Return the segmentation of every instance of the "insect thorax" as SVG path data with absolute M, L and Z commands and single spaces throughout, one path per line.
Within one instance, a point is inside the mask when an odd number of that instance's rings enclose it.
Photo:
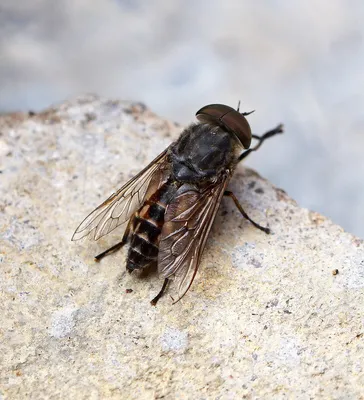
M 185 129 L 177 141 L 171 145 L 170 152 L 170 156 L 174 178 L 178 181 L 196 183 L 200 181 L 213 180 L 227 169 L 231 169 L 235 163 L 234 151 L 236 146 L 236 141 L 230 134 L 219 127 L 213 127 L 208 124 L 194 124 Z

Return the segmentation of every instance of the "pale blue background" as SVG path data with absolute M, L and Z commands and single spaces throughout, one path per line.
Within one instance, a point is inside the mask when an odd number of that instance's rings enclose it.
M 195 111 L 205 104 L 219 102 L 235 106 L 240 98 L 244 110 L 257 110 L 249 119 L 255 133 L 260 133 L 280 122 L 285 122 L 286 135 L 266 144 L 259 153 L 251 157 L 247 163 L 286 191 L 302 205 L 325 214 L 350 231 L 364 238 L 364 52 L 364 2 L 360 0 L 233 1 L 167 0 L 144 1 L 120 0 L 0 0 L 0 110 L 30 109 L 38 110 L 74 94 L 93 92 L 110 97 L 141 100 L 161 115 L 185 124 L 193 120 Z

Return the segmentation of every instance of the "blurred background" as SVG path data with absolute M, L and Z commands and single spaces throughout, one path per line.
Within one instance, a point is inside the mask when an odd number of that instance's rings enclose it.
M 285 190 L 303 206 L 325 214 L 351 232 L 364 238 L 364 2 L 360 0 L 268 0 L 264 1 L 244 0 L 158 0 L 150 1 L 128 0 L 15 0 L 0 0 L 0 112 L 19 110 L 39 110 L 73 95 L 88 92 L 119 99 L 143 101 L 154 111 L 167 118 L 186 124 L 194 120 L 194 114 L 200 107 L 210 103 L 224 103 L 235 107 L 240 99 L 242 111 L 257 110 L 248 118 L 254 133 L 260 134 L 283 121 L 286 133 L 264 145 L 259 152 L 249 157 L 247 164 Z

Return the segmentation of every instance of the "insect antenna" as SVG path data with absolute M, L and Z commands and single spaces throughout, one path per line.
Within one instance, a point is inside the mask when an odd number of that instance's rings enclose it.
M 246 116 L 251 114 L 255 112 L 255 110 L 251 110 L 253 111 L 240 113 L 241 115 Z
M 241 102 L 239 99 L 237 109 L 238 113 L 240 109 L 240 104 Z

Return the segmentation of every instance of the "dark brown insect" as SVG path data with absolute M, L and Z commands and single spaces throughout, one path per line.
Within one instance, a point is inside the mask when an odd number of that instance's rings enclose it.
M 195 114 L 200 123 L 191 125 L 184 130 L 178 139 L 153 160 L 150 164 L 88 215 L 75 231 L 72 240 L 77 240 L 89 235 L 96 240 L 107 234 L 123 223 L 128 222 L 122 241 L 97 256 L 96 261 L 100 259 L 130 242 L 126 264 L 127 271 L 141 270 L 156 264 L 159 273 L 165 280 L 161 291 L 151 302 L 155 305 L 163 293 L 170 279 L 175 279 L 177 290 L 176 303 L 185 295 L 194 280 L 208 235 L 223 196 L 230 196 L 241 213 L 246 218 L 256 227 L 267 233 L 269 229 L 261 226 L 249 218 L 233 193 L 225 190 L 237 164 L 253 151 L 257 150 L 266 139 L 284 131 L 281 125 L 261 136 L 252 135 L 250 127 L 245 117 L 248 113 L 242 113 L 226 105 L 212 104 L 202 108 Z M 240 148 L 249 149 L 253 137 L 258 141 L 257 145 L 242 153 Z

